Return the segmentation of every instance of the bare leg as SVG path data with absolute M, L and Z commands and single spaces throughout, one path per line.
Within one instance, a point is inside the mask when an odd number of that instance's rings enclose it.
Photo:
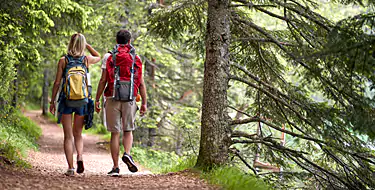
M 118 132 L 112 132 L 111 135 L 110 147 L 111 151 L 111 155 L 113 160 L 114 168 L 117 168 L 118 167 L 119 151 L 119 143 L 120 133 Z
M 132 149 L 133 138 L 132 131 L 124 131 L 122 141 L 124 148 L 125 152 L 129 155 L 130 155 L 131 147 Z
M 65 154 L 68 164 L 69 169 L 73 168 L 73 141 L 72 122 L 72 115 L 70 114 L 63 114 L 62 117 L 62 121 L 64 136 L 64 150 Z
M 132 131 L 124 131 L 123 140 L 122 138 L 124 148 L 127 155 L 125 155 L 121 158 L 128 167 L 129 171 L 133 172 L 137 172 L 138 170 L 138 169 L 131 156 L 130 155 L 130 151 L 132 147 L 133 139 Z
M 84 118 L 84 116 L 82 116 L 75 114 L 74 117 L 73 133 L 74 139 L 75 147 L 77 151 L 77 161 L 82 161 L 83 145 L 82 133 Z

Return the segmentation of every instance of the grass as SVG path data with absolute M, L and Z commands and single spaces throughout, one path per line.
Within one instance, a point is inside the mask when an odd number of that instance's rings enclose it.
M 179 157 L 177 161 L 177 163 L 170 165 L 165 167 L 162 173 L 175 172 L 181 171 L 192 168 L 195 166 L 197 158 L 196 156 L 185 156 L 183 157 Z
M 24 105 L 25 109 L 28 110 L 40 110 L 41 108 L 42 107 L 38 104 L 34 102 L 30 101 L 25 104 Z
M 101 124 L 97 124 L 91 128 L 87 130 L 85 129 L 83 129 L 83 133 L 98 135 L 102 136 L 101 137 L 101 139 L 108 141 L 110 140 L 111 134 L 109 133 L 104 125 L 100 123 Z
M 10 115 L 3 115 L 0 119 L 0 157 L 8 163 L 23 167 L 29 167 L 29 164 L 23 160 L 27 155 L 27 151 L 31 149 L 37 150 L 38 146 L 36 142 L 41 135 L 41 130 L 39 126 L 19 112 L 16 112 Z
M 57 117 L 56 117 L 52 114 L 49 112 L 48 111 L 47 116 L 45 116 L 50 122 L 57 123 Z
M 223 167 L 218 167 L 208 172 L 204 172 L 201 176 L 212 184 L 218 185 L 228 190 L 266 190 L 271 189 L 262 179 L 256 178 L 256 177 L 252 175 L 246 174 L 241 170 L 239 168 L 226 166 L 221 166 Z
M 143 166 L 150 170 L 154 173 L 162 173 L 175 172 L 183 170 L 192 167 L 194 162 L 195 158 L 185 157 L 181 157 L 172 152 L 159 151 L 148 148 L 137 147 L 133 147 L 132 150 L 132 155 L 136 162 L 140 163 Z

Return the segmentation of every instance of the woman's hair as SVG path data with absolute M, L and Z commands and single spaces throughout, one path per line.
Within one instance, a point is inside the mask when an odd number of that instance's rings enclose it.
M 72 35 L 68 46 L 68 54 L 74 57 L 83 56 L 85 51 L 86 44 L 86 40 L 83 34 L 79 33 L 76 33 Z

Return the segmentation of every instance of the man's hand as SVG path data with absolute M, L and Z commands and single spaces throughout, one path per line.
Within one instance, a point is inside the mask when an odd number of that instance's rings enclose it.
M 49 109 L 51 114 L 55 115 L 56 108 L 54 103 L 51 103 Z
M 96 101 L 95 104 L 95 110 L 98 114 L 101 110 L 100 105 L 100 101 Z
M 147 110 L 147 105 L 146 104 L 142 104 L 140 110 L 140 115 L 143 116 Z

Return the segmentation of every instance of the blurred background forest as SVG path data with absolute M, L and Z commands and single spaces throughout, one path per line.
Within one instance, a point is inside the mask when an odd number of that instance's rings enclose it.
M 372 82 L 374 78 L 374 9 L 372 2 L 319 0 L 315 1 L 301 0 L 271 1 L 232 1 L 231 39 L 231 72 L 238 77 L 228 82 L 228 116 L 239 123 L 232 123 L 232 144 L 229 152 L 230 166 L 267 183 L 270 188 L 300 188 L 317 189 L 329 187 L 333 188 L 364 189 L 375 187 L 375 148 L 373 138 L 375 137 Z M 146 116 L 137 118 L 137 129 L 134 133 L 134 154 L 137 161 L 156 172 L 179 170 L 195 165 L 199 151 L 203 94 L 207 9 L 206 1 L 167 0 L 163 1 L 147 0 L 130 1 L 124 0 L 17 0 L 2 2 L 0 16 L 0 75 L 2 79 L 0 85 L 0 149 L 2 153 L 10 150 L 11 143 L 25 144 L 14 128 L 10 130 L 9 125 L 19 125 L 20 109 L 43 109 L 43 113 L 54 119 L 47 113 L 58 60 L 65 54 L 70 36 L 77 31 L 83 33 L 88 41 L 102 56 L 114 47 L 116 31 L 125 28 L 132 32 L 133 38 L 132 43 L 143 62 L 148 99 L 148 112 Z M 105 142 L 109 137 L 102 114 L 95 114 L 94 127 L 85 132 L 102 134 Z M 100 62 L 90 68 L 93 89 L 95 93 L 101 73 Z M 253 86 L 246 83 L 246 74 L 254 77 Z M 305 63 L 315 71 L 307 72 L 299 63 Z M 287 110 L 278 108 L 290 105 L 294 108 Z M 315 76 L 319 76 L 325 85 L 321 85 Z M 256 114 L 258 119 L 248 122 L 243 120 L 254 118 Z M 288 102 L 280 105 L 273 99 Z M 291 22 L 285 22 L 287 15 Z M 354 88 L 346 90 L 347 85 Z M 286 9 L 294 11 L 289 14 Z

